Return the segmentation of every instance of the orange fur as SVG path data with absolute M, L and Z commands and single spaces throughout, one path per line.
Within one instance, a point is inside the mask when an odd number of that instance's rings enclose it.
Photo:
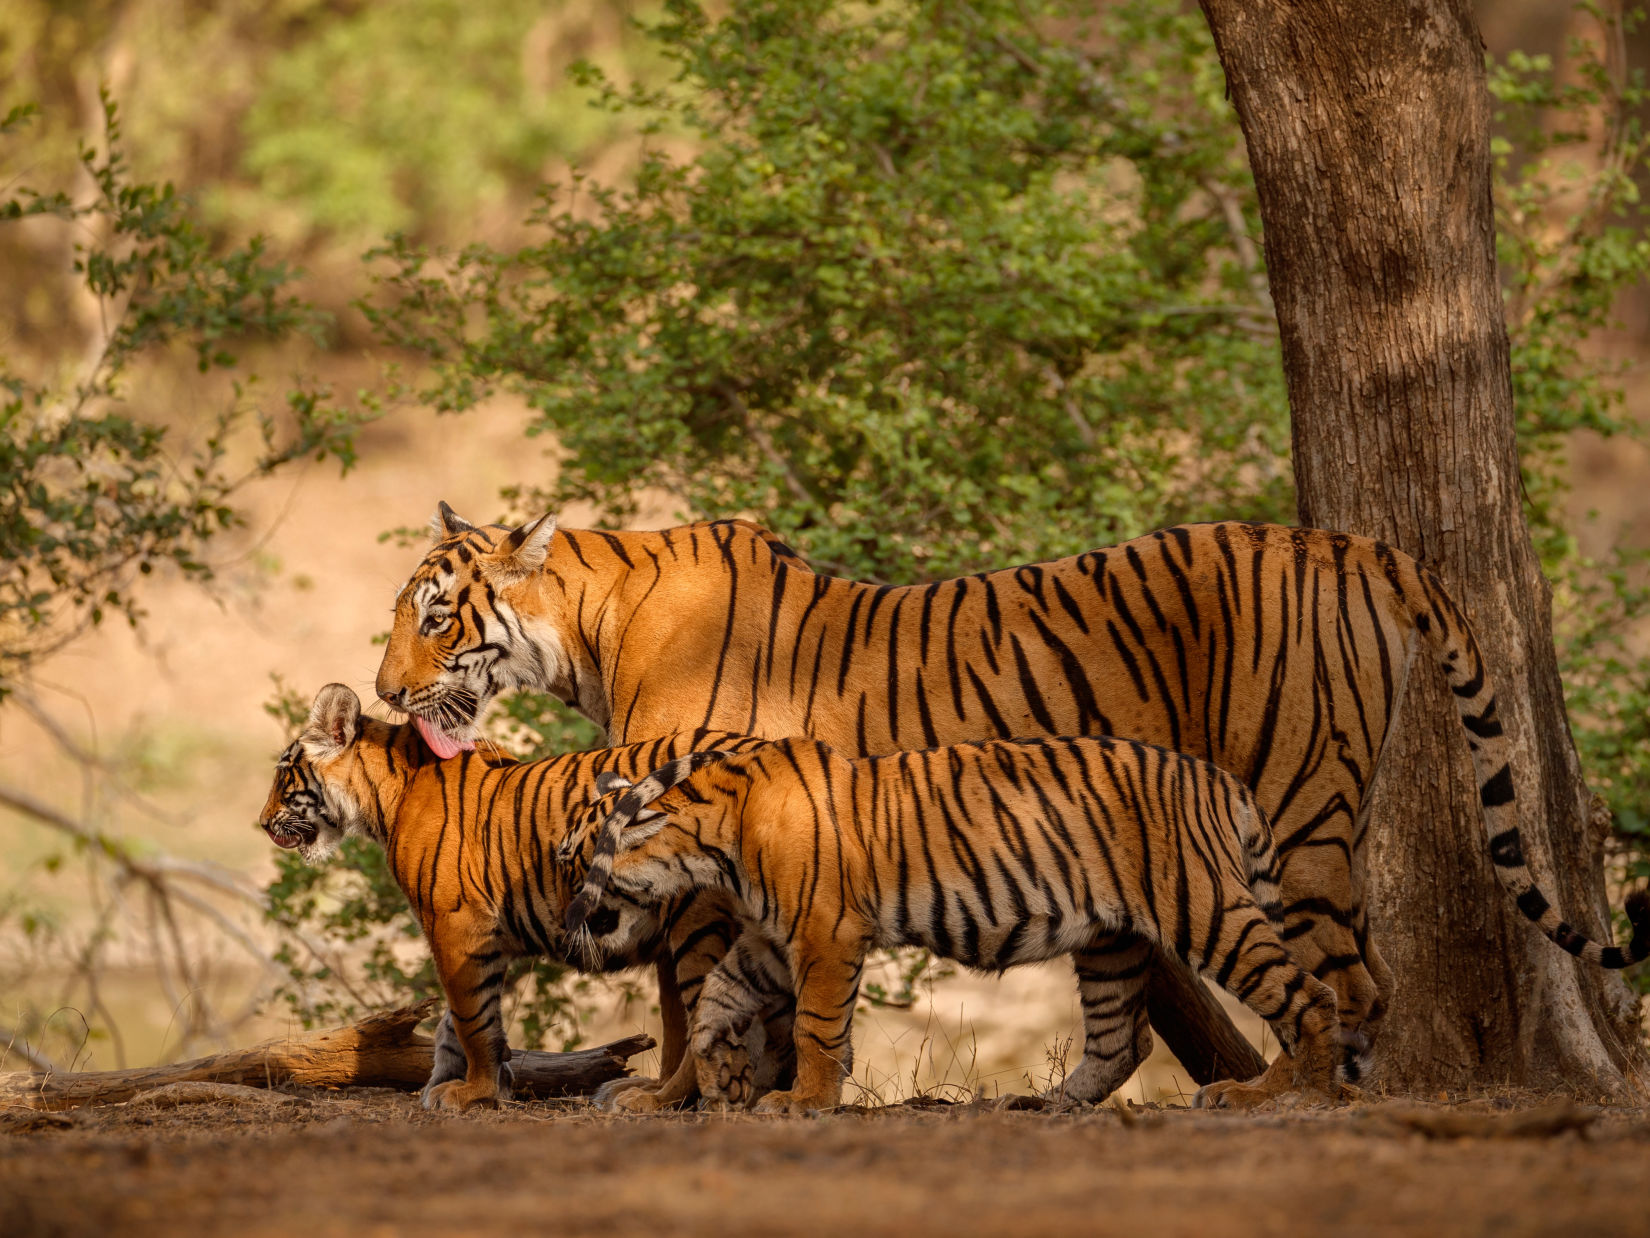
M 606 773 L 635 778 L 677 755 L 701 748 L 736 748 L 756 742 L 737 736 L 705 732 L 525 763 L 468 752 L 444 761 L 436 758 L 410 725 L 393 725 L 362 716 L 354 692 L 336 683 L 320 691 L 305 732 L 282 755 L 259 823 L 279 844 L 299 847 L 307 860 L 320 860 L 349 832 L 378 841 L 428 940 L 466 1067 L 462 1078 L 432 1077 L 425 1104 L 460 1109 L 496 1102 L 508 1057 L 501 1009 L 508 961 L 538 954 L 565 960 L 568 946 L 561 927 L 566 898 L 557 883 L 553 855 L 570 825 L 598 793 L 598 778 Z M 724 899 L 692 897 L 644 910 L 610 903 L 601 937 L 605 970 L 658 961 L 672 988 L 696 996 L 703 977 L 727 947 L 728 907 Z M 686 1024 L 676 1023 L 677 1057 Z

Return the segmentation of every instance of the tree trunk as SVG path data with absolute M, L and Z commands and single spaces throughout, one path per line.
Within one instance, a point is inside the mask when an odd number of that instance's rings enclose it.
M 432 1071 L 433 1042 L 415 1032 L 416 1025 L 429 1014 L 433 1001 L 370 1015 L 351 1025 L 268 1042 L 249 1048 L 165 1066 L 119 1071 L 48 1073 L 0 1073 L 0 1103 L 50 1110 L 124 1101 L 157 1089 L 195 1082 L 271 1087 L 288 1082 L 320 1086 L 385 1086 L 415 1089 L 423 1086 Z M 590 1094 L 607 1081 L 627 1074 L 626 1059 L 654 1046 L 651 1036 L 635 1035 L 603 1046 L 564 1054 L 513 1049 L 511 1059 L 516 1093 L 543 1096 Z
M 1433 566 L 1471 616 L 1499 691 L 1499 709 L 1512 743 L 1521 828 L 1531 867 L 1575 925 L 1606 936 L 1601 834 L 1570 738 L 1552 639 L 1550 598 L 1522 517 L 1507 338 L 1495 263 L 1487 86 L 1481 42 L 1468 0 L 1202 0 L 1244 133 L 1258 192 L 1293 419 L 1293 446 L 1301 522 L 1384 538 Z M 1367 818 L 1372 930 L 1396 975 L 1377 1054 L 1381 1081 L 1401 1091 L 1505 1083 L 1616 1095 L 1632 1091 L 1628 1071 L 1642 1060 L 1632 1001 L 1619 977 L 1585 969 L 1540 937 L 1514 909 L 1492 876 L 1470 762 L 1440 676 L 1419 657 Z

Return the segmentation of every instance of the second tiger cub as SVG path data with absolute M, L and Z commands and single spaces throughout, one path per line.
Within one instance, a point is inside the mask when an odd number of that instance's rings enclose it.
M 1286 1051 L 1258 1081 L 1212 1083 L 1199 1094 L 1201 1104 L 1245 1105 L 1288 1090 L 1332 1097 L 1340 1049 L 1335 994 L 1293 962 L 1268 917 L 1277 907 L 1277 860 L 1269 823 L 1245 785 L 1204 761 L 1126 740 L 1083 738 L 984 742 L 851 761 L 812 739 L 783 740 L 733 754 L 700 751 L 672 762 L 632 787 L 610 791 L 562 845 L 563 878 L 583 887 L 567 908 L 567 928 L 576 930 L 607 889 L 644 904 L 667 900 L 691 888 L 722 888 L 738 902 L 749 929 L 705 984 L 694 1032 L 699 1088 L 711 1101 L 726 1100 L 728 1072 L 713 1051 L 734 1041 L 712 1024 L 718 1016 L 734 1027 L 757 1016 L 762 987 L 752 976 L 778 977 L 784 969 L 763 965 L 764 941 L 779 952 L 795 982 L 796 1085 L 761 1098 L 758 1109 L 786 1112 L 836 1105 L 850 1054 L 851 1023 L 865 957 L 872 948 L 916 944 L 969 966 L 995 971 L 1064 954 L 1074 957 L 1087 1035 L 1083 1059 L 1063 1088 L 1072 1099 L 1101 1100 L 1133 1066 L 1132 1044 L 1109 1043 L 1111 990 L 1134 985 L 1154 943 L 1177 954 L 1265 1018 Z

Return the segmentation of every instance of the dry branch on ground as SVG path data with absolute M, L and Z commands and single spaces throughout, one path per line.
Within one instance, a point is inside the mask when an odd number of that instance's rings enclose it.
M 162 1087 L 190 1081 L 265 1088 L 291 1083 L 315 1086 L 358 1086 L 421 1087 L 431 1074 L 433 1042 L 416 1032 L 416 1025 L 432 1011 L 433 1000 L 414 1006 L 372 1014 L 348 1026 L 264 1042 L 255 1046 L 165 1066 L 132 1070 L 68 1073 L 14 1073 L 0 1076 L 0 1103 L 44 1110 L 68 1109 L 88 1104 L 121 1102 Z M 627 1059 L 654 1046 L 653 1038 L 640 1033 L 596 1048 L 564 1053 L 514 1050 L 511 1059 L 517 1092 L 537 1096 L 590 1094 L 604 1082 L 627 1074 Z

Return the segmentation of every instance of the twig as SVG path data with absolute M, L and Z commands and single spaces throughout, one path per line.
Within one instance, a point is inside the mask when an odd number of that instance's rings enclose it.
M 1274 313 L 1272 297 L 1260 253 L 1250 235 L 1240 204 L 1230 190 L 1211 177 L 1205 177 L 1200 185 L 1218 205 L 1233 245 L 1244 268 L 1252 291 L 1268 314 Z
M 0 1025 L 0 1041 L 4 1041 L 4 1054 L 17 1057 L 28 1063 L 32 1070 L 39 1072 L 51 1072 L 59 1069 L 54 1061 L 30 1046 L 19 1030 Z

